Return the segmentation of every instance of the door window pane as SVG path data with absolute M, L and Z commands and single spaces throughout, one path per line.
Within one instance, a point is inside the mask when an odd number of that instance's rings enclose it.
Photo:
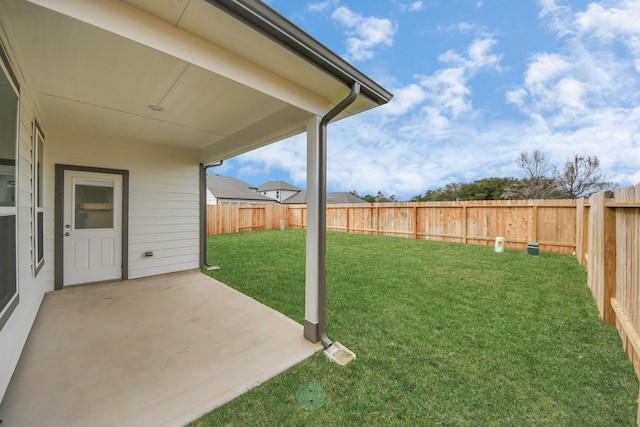
M 97 186 L 93 185 L 75 184 L 75 229 L 88 229 L 113 228 L 113 187 Z

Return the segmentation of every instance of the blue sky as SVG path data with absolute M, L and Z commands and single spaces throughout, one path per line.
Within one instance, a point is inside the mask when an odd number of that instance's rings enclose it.
M 467 182 L 486 177 L 522 176 L 515 162 L 521 151 L 542 150 L 552 164 L 560 165 L 575 154 L 598 156 L 607 179 L 625 187 L 640 182 L 640 0 L 581 1 L 577 0 L 347 0 L 307 1 L 271 0 L 266 3 L 395 94 L 394 99 L 387 105 L 329 125 L 327 186 L 329 191 L 356 191 L 362 195 L 381 192 L 404 200 L 452 182 Z M 300 135 L 228 160 L 213 172 L 235 177 L 257 186 L 269 180 L 282 180 L 306 188 L 306 135 Z

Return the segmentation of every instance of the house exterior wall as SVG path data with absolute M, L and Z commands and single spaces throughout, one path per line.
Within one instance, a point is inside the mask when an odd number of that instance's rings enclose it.
M 60 134 L 49 137 L 48 144 L 51 153 L 48 157 L 47 165 L 52 175 L 56 163 L 69 165 L 129 170 L 129 279 L 190 269 L 199 268 L 199 230 L 200 224 L 199 195 L 199 165 L 194 154 L 187 151 L 129 141 L 110 141 L 91 136 Z M 154 253 L 153 257 L 143 256 L 148 250 Z
M 270 191 L 265 191 L 259 192 L 262 194 L 273 199 L 279 201 L 277 202 L 282 202 L 289 198 L 298 193 L 298 191 L 286 190 L 268 190 Z
M 207 189 L 207 204 L 210 205 L 238 204 L 243 205 L 268 205 L 275 204 L 275 201 L 254 200 L 244 199 L 239 199 L 219 198 L 215 197 L 211 191 Z
M 282 190 L 281 189 L 279 202 L 282 202 L 293 196 L 299 192 L 297 191 L 286 190 Z
M 10 381 L 45 293 L 54 290 L 54 212 L 55 164 L 62 164 L 128 170 L 130 182 L 129 195 L 129 253 L 128 257 L 129 279 L 191 269 L 199 268 L 200 204 L 200 189 L 199 163 L 194 152 L 127 141 L 109 141 L 95 136 L 77 135 L 72 131 L 54 132 L 40 115 L 37 100 L 30 92 L 28 77 L 22 76 L 16 53 L 11 51 L 5 30 L 7 23 L 0 8 L 0 39 L 20 84 L 18 148 L 16 157 L 17 257 L 18 304 L 0 328 L 0 401 Z M 36 120 L 43 131 L 45 140 L 44 171 L 44 266 L 36 273 L 34 258 L 34 219 L 33 125 Z M 146 251 L 153 251 L 154 257 L 144 257 Z
M 39 120 L 36 104 L 23 77 L 16 68 L 17 61 L 14 53 L 10 50 L 3 28 L 5 21 L 0 13 L 0 38 L 20 84 L 18 146 L 16 161 L 17 241 L 17 260 L 18 294 L 19 302 L 7 321 L 0 330 L 0 398 L 4 395 L 27 338 L 45 292 L 53 288 L 52 252 L 53 248 L 49 241 L 45 241 L 45 264 L 39 272 L 35 275 L 33 251 L 33 171 L 32 158 L 33 146 L 32 137 L 34 120 Z M 53 219 L 45 216 L 45 235 L 52 235 Z M 52 201 L 52 195 L 45 192 L 45 200 Z

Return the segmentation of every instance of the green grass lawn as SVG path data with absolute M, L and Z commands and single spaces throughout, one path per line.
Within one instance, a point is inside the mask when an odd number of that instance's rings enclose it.
M 586 274 L 573 256 L 544 253 L 531 257 L 521 250 L 508 250 L 498 255 L 489 247 L 338 233 L 327 234 L 327 302 L 328 336 L 357 353 L 356 361 L 344 367 L 331 363 L 322 352 L 191 424 L 195 426 L 315 425 L 332 426 L 390 426 L 635 426 L 639 383 L 614 328 L 601 323 L 588 288 Z M 209 258 L 222 268 L 212 276 L 302 323 L 304 316 L 305 232 L 290 230 L 215 236 L 209 238 Z M 319 383 L 326 391 L 326 403 L 320 409 L 306 410 L 296 403 L 296 391 L 307 382 Z

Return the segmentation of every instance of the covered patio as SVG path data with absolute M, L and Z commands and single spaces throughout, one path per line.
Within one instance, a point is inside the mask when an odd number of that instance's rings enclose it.
M 198 271 L 194 270 L 132 280 L 70 288 L 46 294 L 11 382 L 0 408 L 0 421 L 6 426 L 180 426 L 193 420 L 309 357 L 322 348 L 321 344 L 313 344 L 303 338 L 301 325 Z

